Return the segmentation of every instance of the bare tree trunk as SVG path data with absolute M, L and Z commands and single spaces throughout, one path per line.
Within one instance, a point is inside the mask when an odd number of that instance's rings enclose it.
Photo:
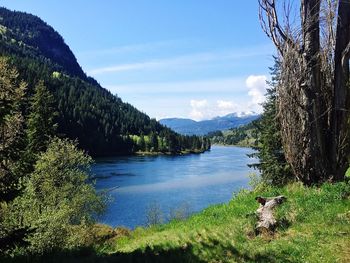
M 347 0 L 339 0 L 337 28 L 336 35 L 336 43 L 334 57 L 335 66 L 334 73 L 334 91 L 332 116 L 331 120 L 332 138 L 332 147 L 331 151 L 333 176 L 335 180 L 342 180 L 348 165 L 349 143 L 349 112 L 350 108 L 349 75 L 349 65 L 350 43 L 350 2 Z
M 304 144 L 302 159 L 301 176 L 304 182 L 308 184 L 317 182 L 327 177 L 329 161 L 326 148 L 327 136 L 327 110 L 326 106 L 327 104 L 322 93 L 321 71 L 320 48 L 320 0 L 303 0 L 301 5 L 303 40 L 304 47 L 302 53 L 305 69 L 305 77 L 301 87 L 304 93 L 303 104 L 305 111 L 303 118 L 304 120 L 302 129 L 304 132 L 302 140 Z

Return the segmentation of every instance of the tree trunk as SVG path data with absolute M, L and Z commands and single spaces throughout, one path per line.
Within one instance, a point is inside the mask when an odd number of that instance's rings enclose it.
M 304 183 L 309 185 L 326 181 L 335 181 L 342 180 L 349 164 L 350 142 L 350 97 L 349 68 L 350 46 L 350 0 L 337 0 L 338 11 L 330 9 L 328 15 L 327 25 L 320 24 L 321 10 L 321 0 L 301 0 L 301 39 L 293 34 L 287 22 L 284 27 L 279 23 L 275 0 L 259 0 L 260 8 L 260 17 L 263 29 L 273 41 L 280 53 L 282 63 L 281 80 L 277 88 L 278 104 L 278 116 L 281 123 L 281 134 L 285 156 L 296 177 Z M 333 32 L 334 22 L 333 17 L 334 13 L 337 20 L 335 42 Z M 319 32 L 326 27 L 331 29 L 326 37 Z M 333 8 L 334 1 L 329 1 L 329 8 Z M 285 15 L 287 21 L 290 14 Z
M 257 234 L 262 233 L 269 232 L 273 232 L 276 226 L 277 221 L 276 220 L 273 214 L 273 211 L 276 206 L 284 202 L 287 199 L 283 196 L 279 196 L 270 198 L 260 197 L 260 196 L 255 199 L 261 204 L 259 208 L 258 208 L 256 212 L 258 217 L 258 222 L 256 226 L 256 230 Z
M 326 102 L 322 93 L 321 71 L 320 50 L 320 25 L 319 21 L 320 11 L 320 0 L 303 0 L 301 6 L 303 37 L 303 42 L 304 46 L 302 52 L 302 59 L 305 66 L 305 73 L 301 88 L 304 96 L 301 103 L 305 111 L 301 117 L 302 123 L 301 131 L 302 133 L 303 153 L 302 157 L 299 177 L 307 184 L 311 184 L 319 181 L 327 176 L 329 163 L 327 149 L 326 151 L 327 125 Z M 298 129 L 296 132 L 300 132 Z
M 333 176 L 335 180 L 340 180 L 344 178 L 344 175 L 348 165 L 349 143 L 349 112 L 350 108 L 349 91 L 349 66 L 350 32 L 350 2 L 347 0 L 340 0 L 339 2 L 336 38 L 336 43 L 334 57 L 334 87 L 332 116 L 331 120 L 332 138 L 332 147 L 331 152 Z

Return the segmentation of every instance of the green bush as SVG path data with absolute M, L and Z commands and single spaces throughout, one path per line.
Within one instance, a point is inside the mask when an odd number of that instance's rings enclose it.
M 104 207 L 104 197 L 97 194 L 93 186 L 89 181 L 89 169 L 92 161 L 90 157 L 78 149 L 76 144 L 66 139 L 60 139 L 56 138 L 51 141 L 46 152 L 42 153 L 35 166 L 35 169 L 31 176 L 23 181 L 24 190 L 22 195 L 16 199 L 12 205 L 12 216 L 7 220 L 7 224 L 15 228 L 27 229 L 28 234 L 25 239 L 28 243 L 23 252 L 30 252 L 36 254 L 44 253 L 59 249 L 71 249 L 84 245 L 89 234 L 88 229 L 93 222 L 96 215 L 103 211 Z

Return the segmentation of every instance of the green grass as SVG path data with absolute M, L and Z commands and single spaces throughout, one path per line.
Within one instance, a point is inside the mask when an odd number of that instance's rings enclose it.
M 213 206 L 193 216 L 187 220 L 175 222 L 149 228 L 138 228 L 128 236 L 111 239 L 96 248 L 99 254 L 131 262 L 276 262 L 345 262 L 350 259 L 350 184 L 339 183 L 334 185 L 326 184 L 319 188 L 307 188 L 299 184 L 295 184 L 282 188 L 275 188 L 269 187 L 251 192 L 245 191 L 240 192 L 227 204 Z M 254 232 L 254 226 L 256 219 L 253 212 L 259 207 L 254 199 L 257 195 L 274 196 L 282 194 L 288 198 L 287 202 L 277 209 L 276 215 L 280 223 L 274 236 L 256 236 Z
M 75 253 L 69 252 L 53 256 L 47 256 L 41 261 L 48 262 L 82 262 L 323 262 L 349 262 L 350 256 L 350 183 L 325 184 L 319 188 L 309 188 L 296 183 L 282 188 L 267 187 L 260 185 L 253 191 L 242 191 L 236 194 L 230 202 L 226 204 L 212 206 L 184 221 L 173 221 L 167 224 L 155 226 L 148 228 L 140 228 L 130 231 L 99 226 L 99 244 L 89 249 L 80 251 Z M 282 194 L 287 197 L 287 201 L 276 209 L 276 214 L 279 224 L 274 235 L 255 235 L 254 227 L 256 222 L 255 211 L 258 207 L 255 197 L 259 195 L 266 196 L 275 196 Z

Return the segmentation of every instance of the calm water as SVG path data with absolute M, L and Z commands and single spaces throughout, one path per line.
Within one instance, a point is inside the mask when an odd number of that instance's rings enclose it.
M 151 204 L 157 203 L 161 208 L 165 217 L 177 207 L 186 204 L 192 212 L 197 212 L 210 205 L 229 201 L 233 193 L 243 187 L 248 187 L 248 174 L 255 171 L 246 165 L 255 161 L 246 156 L 253 151 L 248 148 L 213 146 L 210 152 L 198 155 L 194 154 L 181 156 L 140 156 L 118 157 L 99 159 L 93 167 L 93 171 L 97 177 L 96 186 L 97 190 L 109 189 L 114 201 L 110 202 L 107 213 L 101 217 L 100 222 L 115 226 L 125 226 L 131 228 L 146 224 L 146 211 Z

